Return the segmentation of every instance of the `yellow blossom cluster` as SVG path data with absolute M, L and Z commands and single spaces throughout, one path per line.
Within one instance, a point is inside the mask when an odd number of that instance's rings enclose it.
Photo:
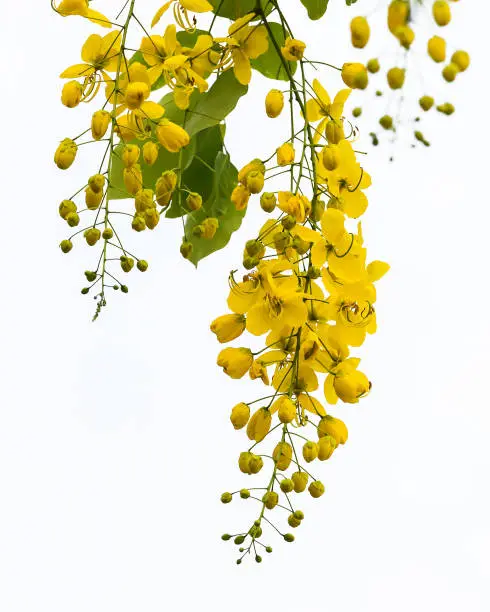
M 376 97 L 383 96 L 382 86 L 376 81 L 375 75 L 384 73 L 384 77 L 389 90 L 397 91 L 399 97 L 398 110 L 396 116 L 386 113 L 379 118 L 379 126 L 385 131 L 394 133 L 404 125 L 404 119 L 401 110 L 404 100 L 403 91 L 408 75 L 417 71 L 416 66 L 408 67 L 411 52 L 416 53 L 418 41 L 425 46 L 422 51 L 434 62 L 442 65 L 441 76 L 448 83 L 452 83 L 460 73 L 466 71 L 470 64 L 470 56 L 466 51 L 455 48 L 449 50 L 447 40 L 437 32 L 427 40 L 417 41 L 416 33 L 417 25 L 423 22 L 431 22 L 437 30 L 445 27 L 451 22 L 452 16 L 451 4 L 459 0 L 390 0 L 387 5 L 387 17 L 386 21 L 388 30 L 403 52 L 398 61 L 399 65 L 382 67 L 385 58 L 371 58 L 363 63 L 357 62 L 345 64 L 342 70 L 342 78 L 349 87 L 366 90 L 371 79 L 376 86 Z M 454 105 L 446 101 L 437 104 L 432 93 L 423 92 L 418 101 L 418 107 L 416 116 L 408 122 L 415 140 L 427 146 L 430 144 L 418 126 L 413 127 L 413 122 L 418 123 L 421 119 L 418 114 L 421 110 L 425 113 L 433 108 L 445 115 L 452 115 L 455 110 Z M 365 49 L 371 38 L 371 29 L 367 18 L 363 16 L 355 16 L 350 23 L 351 45 L 357 49 Z M 374 145 L 379 143 L 379 135 L 374 129 L 370 134 Z M 362 113 L 362 107 L 354 107 L 353 116 L 357 119 Z
M 319 80 L 307 80 L 309 64 L 303 57 L 306 45 L 296 40 L 293 48 L 301 50 L 297 59 L 302 77 L 298 84 L 287 63 L 293 57 L 288 46 L 276 46 L 287 74 L 291 107 L 296 106 L 303 123 L 265 160 L 253 159 L 240 170 L 232 198 L 237 210 L 258 205 L 265 213 L 274 215 L 265 222 L 256 236 L 246 242 L 243 255 L 244 277 L 239 280 L 231 273 L 228 312 L 214 320 L 210 326 L 220 344 L 236 341 L 241 345 L 226 348 L 219 353 L 217 363 L 230 378 L 240 379 L 245 376 L 261 382 L 266 388 L 259 399 L 234 405 L 229 418 L 235 430 L 244 429 L 250 443 L 238 456 L 238 468 L 245 476 L 266 473 L 264 484 L 223 493 L 220 500 L 227 505 L 235 498 L 250 499 L 259 503 L 256 513 L 245 530 L 221 536 L 225 540 L 232 540 L 239 548 L 238 564 L 249 553 L 260 563 L 262 551 L 271 552 L 272 548 L 261 540 L 266 526 L 274 528 L 286 542 L 293 542 L 294 535 L 278 526 L 273 517 L 283 511 L 288 526 L 294 529 L 301 525 L 305 513 L 297 507 L 297 495 L 307 491 L 313 499 L 322 496 L 326 487 L 314 472 L 314 462 L 328 460 L 347 439 L 347 427 L 339 417 L 330 414 L 337 402 L 356 404 L 371 390 L 371 382 L 360 368 L 360 359 L 352 354 L 376 328 L 376 283 L 390 268 L 382 261 L 369 262 L 359 219 L 369 205 L 366 192 L 372 180 L 357 158 L 344 117 L 344 106 L 352 89 L 342 89 L 332 99 Z M 283 91 L 273 88 L 265 98 L 265 113 L 271 120 L 281 115 L 285 104 Z M 265 191 L 266 182 L 279 170 L 288 181 L 283 189 Z M 242 345 L 242 334 L 264 338 L 263 347 L 256 350 Z M 268 29 L 267 18 L 263 14 L 264 26 Z

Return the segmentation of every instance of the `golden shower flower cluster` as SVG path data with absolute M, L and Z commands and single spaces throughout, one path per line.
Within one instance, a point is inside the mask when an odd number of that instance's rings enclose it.
M 106 289 L 111 288 L 127 293 L 128 287 L 119 277 L 137 268 L 146 272 L 149 263 L 128 251 L 121 237 L 121 221 L 138 233 L 156 229 L 164 215 L 171 218 L 185 217 L 183 242 L 180 247 L 182 256 L 195 262 L 225 244 L 242 219 L 231 204 L 230 195 L 234 185 L 236 171 L 224 150 L 222 121 L 246 90 L 251 78 L 251 62 L 266 52 L 269 44 L 266 31 L 251 14 L 235 19 L 228 29 L 228 36 L 212 37 L 213 21 L 207 31 L 197 29 L 196 14 L 209 13 L 214 7 L 206 0 L 185 0 L 168 2 L 157 10 L 151 25 L 162 33 L 150 34 L 136 14 L 136 0 L 126 2 L 114 21 L 92 8 L 87 0 L 63 0 L 52 7 L 62 16 L 80 16 L 110 31 L 91 34 L 81 47 L 81 62 L 68 67 L 60 75 L 64 82 L 61 93 L 61 103 L 70 110 L 92 101 L 94 108 L 87 126 L 78 136 L 63 139 L 56 150 L 53 160 L 62 171 L 72 167 L 83 146 L 96 145 L 96 152 L 90 160 L 93 170 L 85 183 L 59 205 L 59 215 L 74 232 L 59 244 L 64 254 L 71 251 L 76 240 L 84 239 L 89 247 L 101 246 L 97 264 L 85 272 L 88 285 L 81 290 L 84 295 L 94 291 L 97 301 L 95 319 L 106 304 Z M 164 28 L 159 24 L 173 6 L 173 21 Z M 128 41 L 140 32 L 140 46 L 133 49 Z M 228 200 L 230 215 L 223 210 L 223 200 Z M 167 91 L 165 96 L 154 99 L 154 92 Z M 228 178 L 228 192 L 222 190 Z
M 234 533 L 224 533 L 223 540 L 232 540 L 239 550 L 238 563 L 250 554 L 260 563 L 263 552 L 273 551 L 268 541 L 264 541 L 265 530 L 275 530 L 287 543 L 295 539 L 294 533 L 305 517 L 303 496 L 320 498 L 327 490 L 316 463 L 329 460 L 348 439 L 347 427 L 332 407 L 339 402 L 355 404 L 369 393 L 372 384 L 360 367 L 360 358 L 352 354 L 376 328 L 376 283 L 390 268 L 384 261 L 368 261 L 359 219 L 366 210 L 371 179 L 357 157 L 344 115 L 344 106 L 352 89 L 341 90 L 332 98 L 316 77 L 310 83 L 306 43 L 294 38 L 280 6 L 273 4 L 285 29 L 292 34 L 282 47 L 275 41 L 264 10 L 259 13 L 287 76 L 291 131 L 267 159 L 254 159 L 240 170 L 232 199 L 238 210 L 253 206 L 270 215 L 256 236 L 246 242 L 243 255 L 244 276 L 237 280 L 235 273 L 230 274 L 229 312 L 212 321 L 211 329 L 221 344 L 238 340 L 239 345 L 222 349 L 216 362 L 231 379 L 247 377 L 265 386 L 257 400 L 239 402 L 231 410 L 230 420 L 234 430 L 244 429 L 248 440 L 237 457 L 238 468 L 247 478 L 241 489 L 221 494 L 223 504 L 242 499 L 252 506 L 250 522 Z M 286 102 L 283 91 L 273 88 L 265 98 L 265 113 L 271 120 L 281 115 Z M 241 343 L 244 332 L 262 340 L 261 347 L 251 348 Z M 265 190 L 269 182 L 280 176 L 284 186 Z M 293 77 L 290 61 L 296 63 L 298 77 Z
M 417 42 L 423 45 L 423 52 L 431 61 L 441 65 L 441 82 L 453 83 L 470 66 L 470 56 L 466 51 L 450 45 L 441 31 L 452 21 L 452 5 L 460 0 L 390 0 L 385 9 L 387 13 L 386 24 L 391 37 L 400 51 L 395 65 L 383 57 L 372 57 L 363 62 L 354 62 L 345 64 L 342 70 L 342 79 L 351 87 L 362 90 L 375 88 L 376 97 L 383 97 L 383 88 L 386 84 L 391 92 L 389 108 L 392 104 L 394 96 L 398 96 L 396 114 L 385 113 L 379 117 L 377 128 L 370 132 L 373 144 L 377 145 L 383 132 L 394 133 L 408 123 L 403 116 L 402 107 L 405 101 L 404 91 L 407 80 L 411 75 L 418 76 L 416 64 L 409 66 L 411 55 L 417 51 Z M 425 114 L 433 108 L 444 115 L 452 115 L 455 111 L 454 105 L 445 99 L 436 101 L 434 91 L 423 91 L 418 100 L 418 107 L 414 116 L 408 121 L 414 141 L 427 146 L 431 145 L 417 124 L 421 121 L 420 113 Z M 357 49 L 366 49 L 371 38 L 371 28 L 367 18 L 363 16 L 355 16 L 350 23 L 350 33 L 352 46 Z M 434 34 L 426 40 L 417 40 L 416 34 L 417 24 L 430 22 L 433 26 Z M 362 113 L 362 107 L 357 107 L 353 109 L 354 118 L 358 118 Z

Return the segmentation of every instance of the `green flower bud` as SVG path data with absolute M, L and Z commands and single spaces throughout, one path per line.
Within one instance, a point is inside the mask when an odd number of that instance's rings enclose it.
M 314 481 L 309 485 L 308 490 L 311 496 L 315 498 L 317 498 L 323 495 L 325 491 L 325 488 L 322 482 L 317 480 L 318 481 Z
M 313 266 L 309 266 L 307 273 L 308 278 L 313 280 L 317 279 L 321 277 L 321 270 L 319 267 Z
M 294 528 L 298 527 L 301 524 L 301 520 L 297 519 L 292 513 L 288 518 L 288 525 Z
M 300 520 L 300 521 L 304 519 L 304 513 L 300 510 L 296 510 L 293 514 L 293 515 L 296 519 Z
M 90 246 L 94 246 L 100 238 L 101 234 L 100 230 L 96 228 L 89 228 L 84 232 L 84 236 L 88 245 Z
M 250 497 L 250 491 L 247 489 L 241 489 L 240 492 L 240 496 L 242 499 L 246 499 Z
M 244 257 L 243 262 L 243 267 L 248 270 L 250 270 L 254 268 L 259 264 L 260 260 L 259 258 L 255 257 Z
M 202 206 L 202 198 L 200 194 L 199 193 L 191 192 L 193 193 L 189 193 L 186 199 L 187 206 L 189 210 L 194 211 L 195 211 L 199 210 Z
M 66 217 L 66 221 L 70 227 L 77 227 L 80 221 L 79 215 L 75 212 L 70 212 Z
M 127 294 L 129 290 L 127 286 L 125 285 L 121 285 L 121 292 Z
M 227 541 L 231 539 L 231 535 L 229 534 L 223 534 L 221 537 L 221 538 L 223 541 Z
M 251 256 L 257 255 L 263 248 L 261 241 L 256 239 L 252 239 L 247 241 L 245 245 L 245 249 L 248 255 Z
M 281 221 L 281 223 L 285 230 L 290 230 L 296 225 L 296 221 L 294 217 L 290 215 L 286 215 Z
M 232 501 L 233 497 L 231 493 L 229 492 L 224 492 L 221 496 L 221 502 L 224 504 L 230 503 Z
M 385 129 L 390 131 L 393 127 L 393 121 L 392 117 L 388 115 L 383 115 L 379 120 L 380 125 Z
M 96 175 L 91 176 L 88 181 L 88 185 L 92 190 L 93 192 L 97 193 L 101 192 L 104 188 L 105 184 L 105 176 L 104 176 L 100 174 L 96 174 Z
M 146 228 L 146 224 L 145 220 L 142 216 L 138 215 L 133 216 L 132 225 L 132 229 L 138 232 L 144 231 Z
M 182 256 L 186 259 L 190 259 L 193 249 L 193 245 L 189 242 L 183 242 L 180 247 L 180 252 Z
M 73 246 L 72 242 L 69 240 L 62 240 L 60 244 L 60 249 L 61 247 L 62 252 L 66 254 L 72 250 Z
M 300 493 L 304 491 L 308 482 L 308 475 L 305 471 L 299 472 L 299 471 L 292 474 L 291 479 L 294 484 L 294 490 L 296 493 Z
M 247 174 L 246 179 L 246 186 L 249 192 L 253 194 L 257 194 L 261 192 L 264 186 L 264 180 L 265 180 L 263 172 L 257 170 L 253 170 Z
M 285 533 L 283 537 L 285 541 L 289 543 L 293 542 L 295 538 L 293 534 L 289 533 Z
M 120 262 L 121 268 L 124 272 L 129 273 L 132 269 L 134 266 L 134 259 L 123 255 L 123 256 L 120 257 Z
M 148 262 L 145 260 L 138 260 L 137 265 L 138 270 L 142 272 L 145 272 L 148 268 Z
M 90 290 L 88 287 L 86 287 L 82 289 L 81 292 L 84 295 L 88 294 Z
M 63 200 L 59 206 L 59 213 L 62 218 L 66 220 L 66 219 L 69 214 L 77 211 L 77 208 L 76 203 L 70 200 Z
M 114 234 L 112 229 L 108 227 L 104 229 L 104 230 L 102 233 L 102 238 L 105 240 L 110 240 L 113 236 Z
M 274 193 L 264 192 L 260 198 L 260 206 L 264 212 L 271 213 L 275 209 L 277 201 Z
M 245 540 L 245 536 L 241 535 L 235 537 L 234 542 L 237 546 L 238 545 L 242 544 Z
M 273 551 L 272 547 L 268 546 L 265 549 L 267 553 L 272 553 Z
M 286 479 L 281 480 L 280 485 L 281 490 L 285 493 L 288 493 L 294 490 L 294 482 L 290 479 L 286 478 Z
M 95 281 L 97 277 L 97 273 L 93 271 L 85 271 L 84 273 L 87 280 L 87 281 L 91 282 Z
M 277 504 L 279 500 L 278 494 L 276 492 L 272 491 L 267 491 L 262 498 L 262 501 L 267 509 L 272 510 Z
M 355 107 L 352 112 L 353 116 L 356 118 L 358 118 L 362 113 L 362 108 L 360 107 Z
M 258 563 L 262 562 L 262 557 L 260 555 L 256 555 L 255 560 Z

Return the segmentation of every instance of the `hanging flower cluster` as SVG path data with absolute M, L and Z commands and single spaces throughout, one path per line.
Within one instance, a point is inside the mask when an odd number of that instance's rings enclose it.
M 344 88 L 332 99 L 318 79 L 309 82 L 304 42 L 295 39 L 281 9 L 275 4 L 283 26 L 290 35 L 284 47 L 275 46 L 288 78 L 291 118 L 296 105 L 302 118 L 300 126 L 291 121 L 291 134 L 266 161 L 255 159 L 241 169 L 232 199 L 238 209 L 257 205 L 275 217 L 267 220 L 256 236 L 245 243 L 243 263 L 246 272 L 241 281 L 231 274 L 228 306 L 231 312 L 216 318 L 210 326 L 221 344 L 240 338 L 244 332 L 264 339 L 264 346 L 256 350 L 243 346 L 222 349 L 216 362 L 230 378 L 239 379 L 247 375 L 267 387 L 261 398 L 235 404 L 230 419 L 234 429 L 245 429 L 249 443 L 237 457 L 241 473 L 261 479 L 260 485 L 223 493 L 221 501 L 228 504 L 235 498 L 252 500 L 255 509 L 249 524 L 238 533 L 222 535 L 224 540 L 233 540 L 240 552 L 238 563 L 249 553 L 260 563 L 263 551 L 273 550 L 262 538 L 265 527 L 273 527 L 287 543 L 294 540 L 292 529 L 300 526 L 304 517 L 296 496 L 306 491 L 315 499 L 326 491 L 313 462 L 328 460 L 347 439 L 347 426 L 326 409 L 339 401 L 354 404 L 369 393 L 372 384 L 359 367 L 360 361 L 350 350 L 361 346 L 367 335 L 376 332 L 375 284 L 390 268 L 381 261 L 368 262 L 359 219 L 368 205 L 366 192 L 372 180 L 357 158 L 349 134 L 344 132 L 344 104 L 352 90 Z M 274 88 L 265 99 L 265 112 L 270 119 L 280 115 L 284 106 L 284 93 Z M 266 182 L 279 174 L 286 182 L 282 188 L 265 191 Z M 295 78 L 287 61 L 298 63 L 300 78 Z M 260 13 L 269 32 L 268 17 Z
M 387 27 L 400 52 L 394 66 L 391 60 L 390 65 L 382 66 L 387 62 L 385 58 L 371 58 L 363 63 L 357 62 L 344 66 L 343 75 L 344 81 L 354 88 L 365 90 L 372 81 L 372 87 L 376 87 L 375 93 L 377 97 L 383 96 L 383 85 L 387 85 L 392 92 L 389 103 L 393 102 L 393 96 L 398 95 L 397 110 L 395 114 L 385 112 L 379 119 L 378 128 L 370 133 L 374 145 L 378 144 L 381 137 L 379 129 L 392 134 L 405 125 L 401 108 L 405 100 L 404 91 L 408 77 L 412 75 L 419 77 L 416 65 L 409 66 L 410 55 L 417 50 L 417 41 L 424 45 L 424 51 L 433 62 L 441 65 L 441 82 L 453 83 L 470 66 L 470 56 L 466 51 L 450 46 L 439 31 L 426 40 L 416 41 L 416 26 L 428 21 L 434 25 L 436 30 L 440 30 L 449 24 L 452 18 L 451 4 L 459 0 L 390 0 L 387 7 Z M 433 91 L 423 91 L 418 101 L 418 107 L 413 117 L 408 122 L 414 138 L 414 147 L 417 142 L 426 146 L 430 144 L 417 124 L 421 121 L 419 113 L 425 114 L 433 108 L 444 115 L 452 115 L 455 110 L 454 104 L 446 100 L 435 100 Z M 371 37 L 371 29 L 367 18 L 363 16 L 355 16 L 350 23 L 351 45 L 357 49 L 365 49 Z M 352 112 L 355 118 L 361 117 L 362 107 L 355 107 Z M 384 80 L 380 85 L 379 77 Z
M 122 244 L 117 220 L 124 219 L 136 233 L 156 229 L 163 215 L 189 218 L 180 252 L 185 258 L 192 259 L 193 241 L 212 241 L 220 226 L 219 215 L 213 215 L 214 200 L 206 183 L 217 172 L 213 166 L 217 153 L 223 150 L 222 133 L 217 149 L 200 151 L 197 145 L 198 136 L 208 135 L 214 124 L 194 108 L 205 103 L 211 76 L 218 75 L 214 83 L 222 88 L 228 86 L 230 111 L 251 80 L 251 62 L 268 50 L 266 29 L 252 22 L 253 15 L 237 19 L 229 28 L 229 37 L 213 38 L 210 32 L 196 31 L 196 18 L 188 13 L 207 13 L 214 7 L 205 0 L 185 0 L 167 3 L 158 10 L 151 25 L 155 28 L 172 4 L 175 23 L 168 24 L 162 34 L 149 34 L 135 13 L 135 0 L 126 3 L 116 20 L 125 17 L 120 25 L 89 7 L 88 0 L 62 0 L 54 9 L 62 16 L 79 15 L 111 31 L 104 35 L 95 33 L 88 37 L 81 49 L 81 62 L 69 67 L 59 75 L 65 80 L 61 94 L 62 104 L 71 109 L 92 101 L 95 107 L 87 128 L 75 138 L 63 138 L 56 150 L 54 160 L 59 169 L 66 170 L 72 166 L 82 145 L 99 145 L 98 152 L 92 159 L 93 173 L 85 183 L 59 205 L 59 215 L 75 233 L 61 241 L 60 248 L 65 254 L 72 250 L 75 238 L 83 238 L 90 247 L 101 245 L 96 265 L 84 273 L 89 285 L 82 289 L 83 295 L 94 291 L 98 300 L 95 319 L 106 304 L 106 289 L 111 288 L 125 293 L 129 290 L 109 264 L 117 261 L 119 272 L 128 273 L 136 266 L 142 273 L 148 269 L 148 262 L 134 255 Z M 139 50 L 128 47 L 128 36 L 132 27 L 142 32 Z M 158 101 L 151 99 L 152 93 L 167 88 L 168 94 Z M 129 203 L 126 208 L 119 205 L 123 199 Z M 218 117 L 214 123 L 219 124 L 223 117 Z

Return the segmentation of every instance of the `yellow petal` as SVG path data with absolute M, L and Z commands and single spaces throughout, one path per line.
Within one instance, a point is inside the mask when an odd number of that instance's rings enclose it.
M 152 29 L 155 25 L 157 25 L 163 15 L 167 10 L 172 3 L 173 0 L 171 0 L 165 4 L 157 11 L 152 20 L 151 25 Z
M 330 374 L 325 378 L 324 389 L 325 398 L 328 403 L 332 405 L 336 404 L 338 400 L 338 397 L 335 391 L 333 383 L 334 381 L 334 376 Z
M 100 51 L 102 43 L 102 37 L 97 34 L 91 34 L 88 38 L 82 47 L 81 54 L 82 60 L 88 63 L 94 63 L 100 55 Z
M 331 100 L 329 94 L 317 79 L 313 79 L 313 89 L 318 99 L 324 107 L 330 106 Z
M 111 24 L 108 18 L 101 13 L 92 9 L 87 9 L 87 18 L 94 23 L 103 27 L 110 28 Z
M 325 416 L 326 412 L 320 401 L 313 397 L 309 395 L 304 394 L 300 394 L 298 399 L 301 406 L 306 410 L 316 415 Z
M 368 278 L 370 282 L 374 282 L 382 278 L 390 269 L 390 265 L 384 262 L 376 260 L 367 265 L 366 269 L 368 274 Z
M 141 112 L 148 117 L 153 120 L 161 118 L 165 114 L 165 109 L 160 105 L 156 103 L 151 101 L 147 101 L 142 104 L 140 108 Z
M 94 71 L 93 67 L 88 64 L 77 64 L 68 68 L 60 74 L 60 78 L 73 78 L 86 77 L 91 75 Z
M 231 51 L 234 64 L 234 73 L 238 81 L 243 85 L 249 85 L 251 78 L 251 69 L 250 62 L 248 58 L 243 51 L 239 49 L 235 49 Z

